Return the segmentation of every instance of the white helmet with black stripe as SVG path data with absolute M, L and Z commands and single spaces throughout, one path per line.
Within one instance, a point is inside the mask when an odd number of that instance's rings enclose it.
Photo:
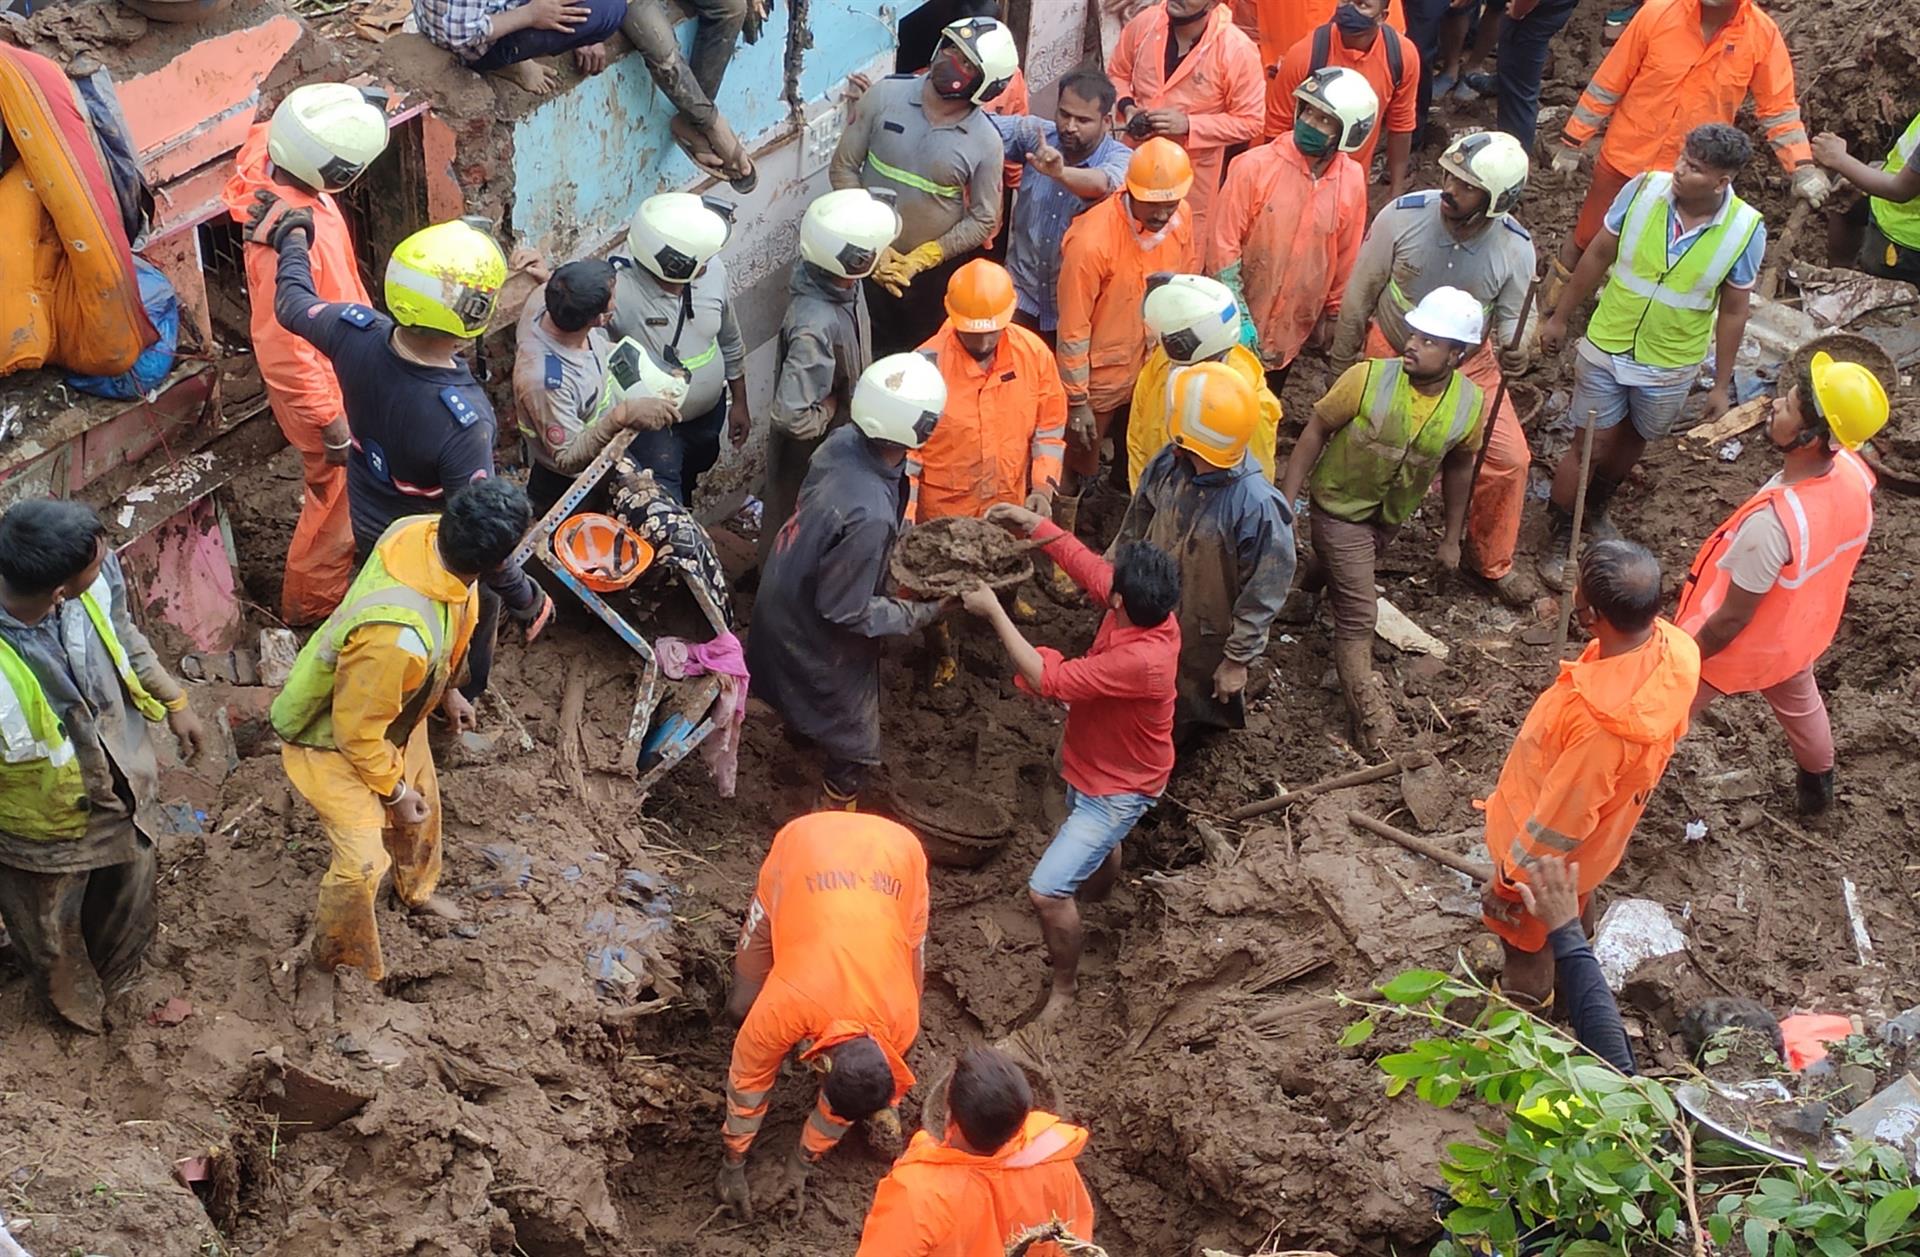
M 385 151 L 388 140 L 388 127 L 383 106 L 386 94 L 339 83 L 314 83 L 293 89 L 275 110 L 268 124 L 268 154 L 276 169 L 295 178 L 315 191 L 337 192 L 345 188 Z
M 732 205 L 719 199 L 678 192 L 653 195 L 642 202 L 631 223 L 627 239 L 628 256 L 659 278 L 670 283 L 687 283 L 699 275 L 727 243 L 733 226 Z
M 801 258 L 843 279 L 861 279 L 872 273 L 882 251 L 892 243 L 901 229 L 901 220 L 891 201 L 862 187 L 832 191 L 812 201 L 803 218 L 800 236 Z

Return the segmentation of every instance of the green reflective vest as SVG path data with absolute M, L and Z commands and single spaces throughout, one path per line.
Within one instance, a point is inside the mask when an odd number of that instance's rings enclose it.
M 1889 240 L 1907 249 L 1920 250 L 1920 197 L 1900 204 L 1875 197 L 1870 200 L 1871 212 L 1880 229 Z M 1896 174 L 1913 163 L 1920 150 L 1920 114 L 1917 114 L 1886 160 L 1883 168 L 1889 174 Z
M 1484 393 L 1457 370 L 1425 419 L 1416 428 L 1413 418 L 1414 391 L 1400 358 L 1370 360 L 1359 414 L 1330 438 L 1309 479 L 1315 507 L 1347 522 L 1379 522 L 1399 526 L 1417 509 L 1447 453 L 1471 436 L 1484 408 Z
M 1670 172 L 1649 172 L 1626 210 L 1615 262 L 1586 336 L 1595 346 L 1610 354 L 1630 354 L 1639 363 L 1663 367 L 1689 367 L 1705 360 L 1713 334 L 1720 289 L 1762 224 L 1762 215 L 1729 191 L 1726 206 L 1670 267 L 1668 261 L 1671 236 Z
M 78 839 L 86 833 L 90 808 L 86 783 L 72 743 L 30 665 L 5 636 L 0 638 L 0 780 L 0 830 L 26 839 L 51 842 Z M 167 709 L 142 686 L 113 627 L 109 611 L 112 593 L 103 573 L 78 599 L 137 709 L 149 722 L 164 719 Z
M 387 737 L 397 748 L 405 745 L 448 672 L 453 648 L 452 618 L 456 608 L 423 594 L 392 576 L 384 566 L 378 543 L 339 605 L 301 649 L 286 684 L 270 708 L 271 723 L 282 740 L 300 746 L 336 750 L 332 724 L 334 681 L 340 653 L 354 629 L 369 623 L 395 624 L 412 630 L 427 653 L 429 676 L 388 728 Z M 399 529 L 416 524 L 414 519 L 403 519 L 390 526 L 382 541 Z

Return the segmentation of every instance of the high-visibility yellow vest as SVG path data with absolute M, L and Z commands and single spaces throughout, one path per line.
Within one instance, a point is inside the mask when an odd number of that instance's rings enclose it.
M 1895 203 L 1876 197 L 1870 199 L 1871 212 L 1880 229 L 1889 240 L 1907 249 L 1920 250 L 1920 197 L 1901 203 Z M 1920 153 L 1920 114 L 1917 114 L 1885 161 L 1884 170 L 1889 174 L 1896 174 L 1911 165 Z
M 1483 390 L 1455 370 L 1445 390 L 1419 428 L 1412 425 L 1413 389 L 1400 358 L 1371 360 L 1359 414 L 1332 435 L 1310 477 L 1311 495 L 1316 508 L 1349 522 L 1403 523 L 1418 507 L 1447 453 L 1470 436 L 1484 409 Z
M 86 833 L 91 802 L 74 747 L 37 676 L 13 644 L 0 635 L 0 781 L 0 830 L 26 839 L 52 842 L 77 839 Z M 79 599 L 127 692 L 144 718 L 155 722 L 165 718 L 167 708 L 142 686 L 111 623 L 111 589 L 102 573 Z
M 404 746 L 448 672 L 454 647 L 453 606 L 427 596 L 389 574 L 382 560 L 378 543 L 338 607 L 302 647 L 285 686 L 270 707 L 271 722 L 283 741 L 313 748 L 335 750 L 331 711 L 338 658 L 353 630 L 368 623 L 389 623 L 413 630 L 428 651 L 429 676 L 388 729 L 387 738 L 396 746 Z M 382 538 L 382 543 L 398 529 L 420 525 L 416 518 L 396 521 Z
M 1673 176 L 1667 172 L 1648 172 L 1629 205 L 1609 279 L 1587 331 L 1588 340 L 1608 354 L 1631 354 L 1636 361 L 1652 366 L 1683 367 L 1704 362 L 1713 334 L 1720 289 L 1762 224 L 1762 215 L 1729 191 L 1727 205 L 1716 221 L 1703 230 L 1675 263 L 1668 265 L 1671 208 L 1668 196 Z

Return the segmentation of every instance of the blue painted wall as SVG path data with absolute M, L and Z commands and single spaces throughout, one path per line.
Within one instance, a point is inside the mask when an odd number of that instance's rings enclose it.
M 541 104 L 513 123 L 514 198 L 511 221 L 518 242 L 540 248 L 549 258 L 562 259 L 607 238 L 624 225 L 642 197 L 688 185 L 702 173 L 672 141 L 668 127 L 672 107 L 655 91 L 641 56 L 631 52 L 602 73 Z M 895 46 L 896 13 L 916 8 L 922 0 L 810 0 L 810 19 L 815 45 L 805 55 L 801 84 L 809 101 L 819 99 L 851 73 Z M 738 134 L 749 143 L 785 120 L 789 111 L 781 93 L 790 6 L 780 2 L 758 43 L 738 47 L 716 102 Z M 688 19 L 677 28 L 684 53 L 691 51 L 695 22 Z

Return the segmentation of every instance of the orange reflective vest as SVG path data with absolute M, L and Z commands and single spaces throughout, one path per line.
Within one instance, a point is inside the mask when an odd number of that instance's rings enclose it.
M 1048 1112 L 1030 1112 L 1020 1133 L 990 1157 L 954 1149 L 921 1131 L 878 1186 L 855 1257 L 1003 1257 L 1012 1235 L 1058 1218 L 1081 1240 L 1093 1240 L 1093 1205 L 1074 1161 L 1087 1144 L 1089 1133 Z M 1059 1245 L 1048 1243 L 1030 1248 L 1028 1257 L 1060 1257 Z
M 999 503 L 1021 504 L 1032 491 L 1054 491 L 1061 477 L 1065 446 L 1066 400 L 1053 355 L 1037 334 L 1015 324 L 1004 329 L 992 360 L 984 365 L 962 346 L 950 320 L 919 351 L 934 357 L 947 385 L 947 403 L 929 441 L 909 454 L 905 465 L 911 486 L 907 517 L 917 523 L 948 516 L 982 517 L 988 508 Z
M 1601 154 L 1614 169 L 1630 176 L 1653 170 L 1671 170 L 1689 131 L 1709 122 L 1732 123 L 1749 92 L 1755 100 L 1757 120 L 1782 166 L 1789 171 L 1813 158 L 1797 102 L 1793 66 L 1779 27 L 1751 0 L 1739 0 L 1735 14 L 1709 44 L 1702 39 L 1700 0 L 1647 0 L 1599 67 L 1565 126 L 1564 139 L 1569 144 L 1584 145 L 1605 125 Z
M 729 1071 L 724 1139 L 730 1151 L 743 1155 L 757 1134 L 782 1062 L 792 1052 L 805 1062 L 852 1038 L 870 1036 L 886 1054 L 895 1076 L 895 1104 L 915 1080 L 903 1057 L 917 1035 L 919 1023 L 918 957 L 927 933 L 928 901 L 927 862 L 919 842 L 907 828 L 883 818 L 857 813 L 823 812 L 800 817 L 779 831 L 762 866 L 749 913 L 763 915 L 772 935 L 773 968 L 735 1038 Z M 843 1134 L 847 1124 L 835 1122 L 820 1103 L 804 1134 L 809 1152 L 821 1153 Z M 742 937 L 755 932 L 752 919 Z
M 1178 139 L 1191 161 L 1195 177 L 1186 203 L 1193 216 L 1197 240 L 1203 240 L 1210 207 L 1221 182 L 1226 148 L 1259 139 L 1264 125 L 1266 80 L 1258 47 L 1233 24 L 1228 6 L 1216 6 L 1209 15 L 1206 30 L 1169 77 L 1165 72 L 1166 45 L 1170 34 L 1165 3 L 1157 3 L 1129 21 L 1120 36 L 1106 70 L 1122 98 L 1131 98 L 1139 109 L 1177 108 L 1187 115 L 1189 131 Z M 1133 147 L 1140 143 L 1120 130 L 1115 135 Z
M 278 253 L 263 243 L 248 243 L 243 248 L 251 313 L 250 330 L 258 368 L 277 410 L 304 424 L 322 428 L 345 413 L 339 385 L 329 359 L 309 341 L 281 327 L 274 313 Z M 308 254 L 316 293 L 322 302 L 373 304 L 361 279 L 348 226 L 332 195 L 312 193 L 274 180 L 267 150 L 268 124 L 262 121 L 252 128 L 236 157 L 236 168 L 221 196 L 234 222 L 245 224 L 257 190 L 270 191 L 291 208 L 310 208 L 314 214 L 314 233 Z
M 1744 522 L 1763 509 L 1775 512 L 1787 536 L 1790 557 L 1773 588 L 1762 596 L 1752 621 L 1726 647 L 1702 663 L 1701 679 L 1724 694 L 1761 691 L 1788 679 L 1812 665 L 1829 647 L 1840 623 L 1849 586 L 1872 530 L 1874 476 L 1858 455 L 1842 449 L 1826 473 L 1797 483 L 1764 486 L 1708 538 L 1695 560 L 1680 594 L 1676 622 L 1695 635 L 1725 602 L 1732 575 L 1720 565 Z
M 1143 240 L 1129 211 L 1124 188 L 1078 216 L 1065 233 L 1057 291 L 1059 318 L 1057 333 L 1059 367 L 1068 404 L 1085 402 L 1101 414 L 1118 408 L 1131 398 L 1134 381 L 1154 343 L 1141 314 L 1148 275 L 1162 271 L 1191 274 L 1198 263 L 1197 241 L 1184 204 L 1164 230 Z
M 1238 265 L 1238 290 L 1258 332 L 1260 357 L 1268 368 L 1279 369 L 1293 361 L 1323 315 L 1336 317 L 1360 251 L 1368 221 L 1365 169 L 1345 154 L 1339 154 L 1318 177 L 1289 135 L 1244 153 L 1233 162 L 1216 212 L 1207 256 L 1206 273 L 1218 276 Z
M 1684 735 L 1700 676 L 1700 653 L 1691 635 L 1661 618 L 1647 642 L 1632 651 L 1604 659 L 1593 641 L 1576 661 L 1562 663 L 1555 683 L 1534 703 L 1507 757 L 1494 793 L 1486 801 L 1486 844 L 1496 870 L 1496 884 L 1509 890 L 1527 864 L 1543 859 L 1571 860 L 1580 864 L 1579 893 L 1588 894 L 1614 871 L 1678 740 Z

